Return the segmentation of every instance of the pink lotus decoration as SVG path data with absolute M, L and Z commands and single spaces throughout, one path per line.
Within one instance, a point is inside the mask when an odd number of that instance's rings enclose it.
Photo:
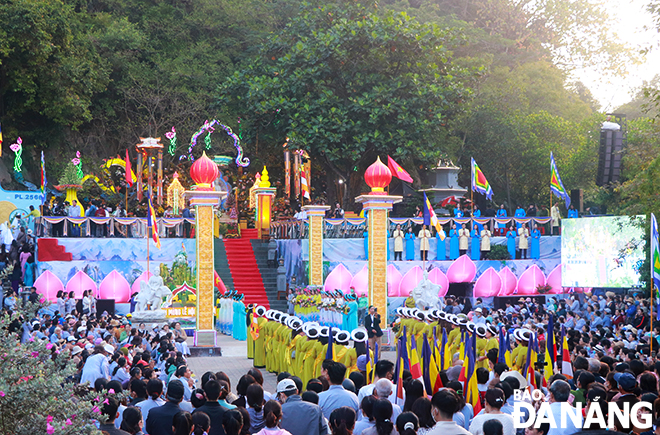
M 366 264 L 352 279 L 350 283 L 349 289 L 350 291 L 350 287 L 354 287 L 356 294 L 361 296 L 368 294 L 368 288 L 369 284 L 368 279 L 369 278 L 368 267 Z
M 518 281 L 518 294 L 525 295 L 531 295 L 538 294 L 537 287 L 540 285 L 545 285 L 546 281 L 546 277 L 541 270 L 537 265 L 532 265 L 521 275 Z
M 502 286 L 498 296 L 509 296 L 514 294 L 516 290 L 518 283 L 517 277 L 513 273 L 506 265 L 504 268 L 500 270 L 499 275 L 501 279 Z
M 388 296 L 391 297 L 395 297 L 399 296 L 399 291 L 401 282 L 403 278 L 402 274 L 399 271 L 394 265 L 390 264 L 387 268 L 387 274 Z
M 128 282 L 120 273 L 114 270 L 106 276 L 99 286 L 99 295 L 101 299 L 114 299 L 116 303 L 125 303 L 129 301 L 131 296 L 130 292 L 131 288 Z
M 498 295 L 502 287 L 502 279 L 494 268 L 490 267 L 478 278 L 473 290 L 475 297 L 493 297 Z
M 423 272 L 420 266 L 415 266 L 406 273 L 401 281 L 399 288 L 399 296 L 404 297 L 408 297 L 412 291 L 423 278 Z
M 21 137 L 18 137 L 16 143 L 10 145 L 10 149 L 14 152 L 18 152 L 22 147 L 22 141 Z
M 561 281 L 561 265 L 557 265 L 550 273 L 547 277 L 546 284 L 550 285 L 553 288 L 548 292 L 551 294 L 563 294 L 563 289 Z
M 34 287 L 37 289 L 37 293 L 44 296 L 47 300 L 52 302 L 56 302 L 57 297 L 56 296 L 58 291 L 64 290 L 64 286 L 60 279 L 54 274 L 50 271 L 46 270 L 40 275 L 34 283 Z
M 83 292 L 86 290 L 92 290 L 92 294 L 97 295 L 97 285 L 86 273 L 82 271 L 78 271 L 68 282 L 66 286 L 66 291 L 69 292 L 73 291 L 77 299 L 83 298 Z
M 466 255 L 462 255 L 451 264 L 447 272 L 447 277 L 450 283 L 461 283 L 472 282 L 476 275 L 476 264 Z
M 431 282 L 441 287 L 438 294 L 439 297 L 443 297 L 447 294 L 449 287 L 449 281 L 446 275 L 438 268 L 433 268 L 429 273 L 428 277 Z
M 154 275 L 150 272 L 145 271 L 136 279 L 132 285 L 131 290 L 131 295 L 135 293 L 139 293 L 140 289 L 140 281 L 144 281 L 148 283 L 149 278 Z
M 332 272 L 327 276 L 324 286 L 324 291 L 333 291 L 339 289 L 346 294 L 349 290 L 350 286 L 353 276 L 344 265 L 340 263 L 339 265 L 334 268 Z
M 173 126 L 170 132 L 165 133 L 166 138 L 170 140 L 174 138 L 176 135 L 175 127 Z

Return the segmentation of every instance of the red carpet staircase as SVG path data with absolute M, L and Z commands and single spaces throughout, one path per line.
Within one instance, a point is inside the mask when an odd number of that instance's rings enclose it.
M 226 252 L 227 259 L 234 285 L 236 291 L 245 295 L 244 301 L 246 305 L 251 303 L 262 305 L 268 309 L 270 306 L 261 275 L 255 257 L 251 242 L 252 239 L 257 239 L 257 229 L 246 229 L 241 231 L 241 239 L 223 239 Z

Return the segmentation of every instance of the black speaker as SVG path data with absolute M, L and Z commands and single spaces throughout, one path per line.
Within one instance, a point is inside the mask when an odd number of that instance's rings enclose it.
M 601 186 L 616 182 L 619 180 L 621 173 L 621 164 L 622 154 L 627 141 L 625 115 L 617 114 L 611 114 L 608 119 L 613 118 L 611 121 L 620 124 L 621 130 L 601 130 L 600 138 L 598 170 L 596 184 Z
M 571 204 L 581 213 L 583 213 L 583 190 L 581 189 L 576 189 L 570 191 Z
M 446 296 L 466 297 L 473 298 L 473 283 L 450 283 L 448 291 Z
M 97 299 L 96 307 L 97 309 L 97 316 L 100 317 L 105 310 L 112 317 L 115 313 L 115 300 L 111 299 Z

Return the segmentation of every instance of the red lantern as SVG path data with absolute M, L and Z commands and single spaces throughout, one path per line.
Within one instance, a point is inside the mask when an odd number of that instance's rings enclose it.
M 372 189 L 371 194 L 385 194 L 384 189 L 391 182 L 392 176 L 391 172 L 388 167 L 381 162 L 379 156 L 376 161 L 368 167 L 364 175 L 365 181 Z
M 210 191 L 214 190 L 212 183 L 217 179 L 219 172 L 217 165 L 209 158 L 208 158 L 204 152 L 202 157 L 195 161 L 190 170 L 191 177 L 196 184 L 196 189 L 199 190 Z

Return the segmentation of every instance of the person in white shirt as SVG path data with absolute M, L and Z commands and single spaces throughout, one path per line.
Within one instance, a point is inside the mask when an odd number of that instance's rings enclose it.
M 459 407 L 461 402 L 456 392 L 451 389 L 447 388 L 441 390 L 434 394 L 431 403 L 431 414 L 436 424 L 428 433 L 430 435 L 471 435 L 470 432 L 453 421 L 453 414 L 459 411 Z
M 498 420 L 502 424 L 503 430 L 502 435 L 515 435 L 516 431 L 512 415 L 501 413 L 501 409 L 505 402 L 505 394 L 503 390 L 498 387 L 487 389 L 485 396 L 485 412 L 474 417 L 469 427 L 469 432 L 474 435 L 484 435 L 483 426 L 486 421 L 493 420 Z

